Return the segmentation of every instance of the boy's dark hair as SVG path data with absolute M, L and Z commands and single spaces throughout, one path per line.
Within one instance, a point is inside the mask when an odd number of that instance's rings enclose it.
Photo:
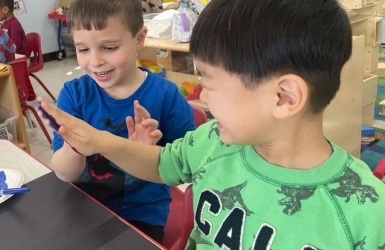
M 10 11 L 12 11 L 13 13 L 14 7 L 14 0 L 0 0 L 0 5 L 1 9 L 3 7 L 8 7 Z
M 308 84 L 310 91 L 310 112 L 315 113 L 322 111 L 334 97 L 339 88 L 341 69 L 350 56 L 352 48 L 352 39 L 351 26 L 346 13 L 336 0 L 212 0 L 201 13 L 193 30 L 190 45 L 190 50 L 193 55 L 200 60 L 211 65 L 220 67 L 230 73 L 238 75 L 243 82 L 246 88 L 252 88 L 262 81 L 271 77 L 291 73 L 302 77 Z
M 143 13 L 140 0 L 76 0 L 70 5 L 67 16 L 67 23 L 69 28 L 77 30 L 81 29 L 90 30 L 94 29 L 97 30 L 101 30 L 107 27 L 107 22 L 109 17 L 116 17 L 120 18 L 124 26 L 135 36 L 137 33 L 144 25 L 143 18 Z

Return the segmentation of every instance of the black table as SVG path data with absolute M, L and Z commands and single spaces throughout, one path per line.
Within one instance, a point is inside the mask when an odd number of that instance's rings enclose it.
M 136 249 L 151 250 L 160 248 L 121 220 L 109 210 L 70 184 L 60 181 L 52 172 L 29 182 L 26 186 L 30 187 L 30 191 L 24 194 L 15 195 L 0 205 L 0 250 L 11 250 L 28 249 L 35 250 L 62 250 L 127 249 Z

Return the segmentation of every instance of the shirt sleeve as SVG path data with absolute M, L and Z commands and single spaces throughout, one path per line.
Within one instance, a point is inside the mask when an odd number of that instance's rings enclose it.
M 10 37 L 13 43 L 15 44 L 16 48 L 21 48 L 22 40 L 22 34 L 25 32 L 21 29 L 23 28 L 17 23 L 11 23 L 12 27 L 10 27 L 12 31 L 11 33 L 10 31 Z
M 172 143 L 167 144 L 161 151 L 159 163 L 158 168 L 160 176 L 163 182 L 169 185 L 174 186 L 182 184 L 191 182 L 192 174 L 191 168 L 188 163 L 186 146 L 187 147 L 186 143 L 190 137 L 194 132 L 188 132 L 185 137 L 177 140 Z

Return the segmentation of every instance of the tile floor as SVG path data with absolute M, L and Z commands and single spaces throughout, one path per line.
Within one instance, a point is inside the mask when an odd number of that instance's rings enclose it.
M 44 68 L 36 74 L 42 81 L 52 93 L 56 97 L 57 97 L 64 83 L 65 82 L 74 78 L 78 77 L 83 74 L 83 72 L 78 65 L 75 57 L 71 56 L 60 61 L 53 61 L 45 63 Z M 43 133 L 38 125 L 34 128 L 29 128 L 28 124 L 29 123 L 25 122 L 31 150 L 31 154 L 36 158 L 45 164 L 49 166 L 51 165 L 50 159 L 51 161 L 52 152 L 50 146 Z M 42 96 L 48 101 L 52 101 L 52 100 L 38 82 L 37 83 L 32 77 L 31 80 L 32 84 L 37 96 Z M 52 134 L 52 128 L 46 127 L 50 134 Z M 30 103 L 32 106 L 36 106 L 36 101 Z M 31 117 L 35 122 L 35 119 L 31 112 Z

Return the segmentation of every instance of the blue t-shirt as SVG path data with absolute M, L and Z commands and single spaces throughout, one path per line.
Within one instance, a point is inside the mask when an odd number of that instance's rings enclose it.
M 104 130 L 121 137 L 128 138 L 128 132 L 125 121 L 127 116 L 134 116 L 133 107 L 134 100 L 139 100 L 140 104 L 149 111 L 151 117 L 159 122 L 159 129 L 163 132 L 163 137 L 157 144 L 162 146 L 184 136 L 187 131 L 194 130 L 193 112 L 191 107 L 179 92 L 176 85 L 155 74 L 148 71 L 148 75 L 146 79 L 136 92 L 124 99 L 116 100 L 105 93 L 90 76 L 86 75 L 65 83 L 58 97 L 57 106 L 68 113 L 85 121 L 99 130 Z M 87 163 L 85 169 L 78 180 L 74 182 L 78 186 L 122 217 L 127 220 L 137 220 L 154 225 L 163 226 L 166 222 L 169 210 L 170 191 L 168 186 L 145 181 L 136 178 L 125 172 L 101 155 L 94 155 L 87 158 Z M 62 147 L 63 141 L 55 132 L 52 146 L 54 152 Z

